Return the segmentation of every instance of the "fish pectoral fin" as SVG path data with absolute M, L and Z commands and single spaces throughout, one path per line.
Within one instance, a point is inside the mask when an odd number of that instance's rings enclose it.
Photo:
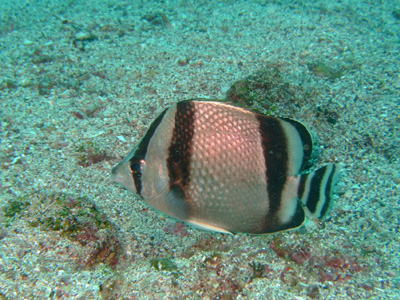
M 165 203 L 167 211 L 161 211 L 169 215 L 182 221 L 186 221 L 188 217 L 188 206 L 186 202 L 185 201 L 185 195 L 183 191 L 180 187 L 179 185 L 171 185 L 169 191 L 164 195 Z
M 233 234 L 233 233 L 225 229 L 209 224 L 199 221 L 191 220 L 187 220 L 186 223 L 197 227 L 205 230 L 227 234 Z

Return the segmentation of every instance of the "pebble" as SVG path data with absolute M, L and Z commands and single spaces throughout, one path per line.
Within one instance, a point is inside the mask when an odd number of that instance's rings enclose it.
M 34 42 L 30 40 L 26 39 L 23 41 L 24 46 L 25 45 L 28 46 L 33 44 Z

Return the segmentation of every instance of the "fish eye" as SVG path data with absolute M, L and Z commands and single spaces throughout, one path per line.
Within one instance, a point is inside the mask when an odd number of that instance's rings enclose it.
M 145 163 L 144 159 L 140 159 L 140 160 L 132 162 L 130 166 L 131 169 L 131 173 L 142 173 L 144 171 L 145 167 Z
M 137 162 L 133 162 L 135 163 L 131 164 L 131 170 L 132 172 L 136 172 L 140 170 L 141 168 L 139 163 Z

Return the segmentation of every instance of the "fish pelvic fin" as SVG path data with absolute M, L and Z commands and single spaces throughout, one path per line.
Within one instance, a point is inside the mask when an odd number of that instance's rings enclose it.
M 333 192 L 337 183 L 342 167 L 340 164 L 329 164 L 313 172 L 306 174 L 302 174 L 300 177 L 300 182 L 298 188 L 298 196 L 301 201 L 313 216 L 318 219 L 323 219 L 326 215 L 332 206 L 332 200 Z

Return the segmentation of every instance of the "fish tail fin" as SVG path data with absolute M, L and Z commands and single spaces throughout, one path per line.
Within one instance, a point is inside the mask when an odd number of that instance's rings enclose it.
M 333 164 L 329 164 L 313 172 L 306 174 L 302 174 L 300 177 L 300 182 L 298 188 L 298 196 L 314 217 L 321 220 L 326 215 L 330 208 L 332 203 L 332 197 L 335 186 L 338 180 L 341 169 L 341 165 Z

